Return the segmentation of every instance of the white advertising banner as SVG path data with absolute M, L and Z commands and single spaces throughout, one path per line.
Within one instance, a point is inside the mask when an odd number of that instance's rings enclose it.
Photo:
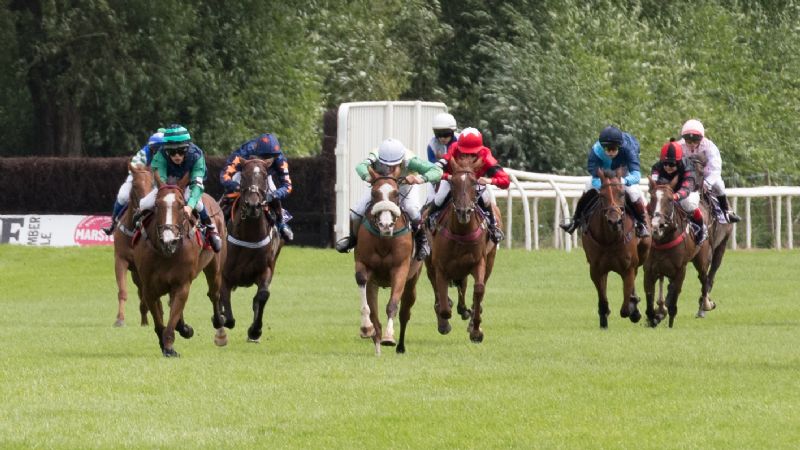
M 0 244 L 9 244 L 39 246 L 80 246 L 113 245 L 113 237 L 105 234 L 101 229 L 110 224 L 110 216 L 58 215 L 0 215 Z

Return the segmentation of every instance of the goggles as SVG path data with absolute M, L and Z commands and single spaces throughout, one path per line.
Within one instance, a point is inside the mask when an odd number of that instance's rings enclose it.
M 453 136 L 454 132 L 451 130 L 434 130 L 434 133 L 435 137 L 440 138 L 448 138 Z
M 687 142 L 696 143 L 701 141 L 703 137 L 701 135 L 697 134 L 685 134 L 681 137 Z
M 174 147 L 166 148 L 166 151 L 169 156 L 177 156 L 175 155 L 185 156 L 188 150 L 188 146 L 182 146 L 178 147 Z
M 674 161 L 663 161 L 662 164 L 665 167 L 676 167 L 677 165 L 678 164 Z

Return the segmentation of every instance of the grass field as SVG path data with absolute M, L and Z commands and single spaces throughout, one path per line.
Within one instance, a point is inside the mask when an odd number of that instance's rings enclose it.
M 389 347 L 377 358 L 370 342 L 358 338 L 359 299 L 353 276 L 352 258 L 330 250 L 286 248 L 281 256 L 266 313 L 266 325 L 261 344 L 245 343 L 253 290 L 239 290 L 233 295 L 238 324 L 227 347 L 217 348 L 212 344 L 211 311 L 202 279 L 195 283 L 185 316 L 195 329 L 195 338 L 175 342 L 181 359 L 162 358 L 152 327 L 139 328 L 137 301 L 128 302 L 128 327 L 115 329 L 116 296 L 111 248 L 49 249 L 0 246 L 0 354 L 0 448 L 637 448 L 797 448 L 800 443 L 800 309 L 798 303 L 799 251 L 728 252 L 713 295 L 719 307 L 704 319 L 694 319 L 699 286 L 693 274 L 684 287 L 674 328 L 649 329 L 620 318 L 621 284 L 617 275 L 610 282 L 612 316 L 607 331 L 599 330 L 595 295 L 583 252 L 501 250 L 485 296 L 483 344 L 472 344 L 460 319 L 453 320 L 453 330 L 447 337 L 437 334 L 430 285 L 423 277 L 406 340 L 407 354 L 398 356 Z

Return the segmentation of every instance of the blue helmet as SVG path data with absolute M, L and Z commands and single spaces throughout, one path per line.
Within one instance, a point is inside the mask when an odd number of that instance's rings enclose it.
M 608 126 L 602 130 L 599 136 L 599 141 L 602 146 L 612 145 L 621 146 L 623 142 L 623 135 L 621 131 L 616 127 L 612 126 Z
M 264 133 L 256 139 L 255 154 L 260 157 L 273 157 L 281 154 L 281 150 L 279 142 L 276 137 L 268 133 Z
M 151 135 L 148 140 L 148 145 L 152 145 L 162 143 L 164 142 L 164 134 L 162 130 Z

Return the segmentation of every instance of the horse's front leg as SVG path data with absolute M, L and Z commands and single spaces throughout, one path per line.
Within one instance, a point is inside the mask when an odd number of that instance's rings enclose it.
M 635 282 L 637 271 L 635 266 L 625 271 L 622 277 L 623 283 L 623 301 L 620 312 L 621 317 L 625 318 L 628 317 L 631 322 L 636 323 L 641 319 L 641 315 L 637 307 L 638 298 L 635 294 Z
M 118 256 L 115 256 L 115 276 L 118 289 L 118 312 L 116 320 L 113 326 L 116 327 L 121 327 L 125 326 L 125 307 L 128 295 L 127 290 L 127 272 L 129 264 L 126 260 Z
M 170 309 L 169 320 L 164 329 L 162 335 L 162 341 L 163 345 L 162 352 L 165 357 L 178 357 L 179 353 L 174 349 L 175 331 L 178 323 L 182 318 L 185 305 L 188 299 L 190 282 L 185 284 L 172 290 L 170 294 Z
M 458 302 L 457 307 L 457 311 L 460 316 L 462 320 L 466 320 L 472 317 L 472 310 L 466 307 L 465 301 L 468 283 L 468 278 L 464 276 L 464 279 L 460 280 L 457 284 Z
M 451 325 L 449 324 L 449 320 L 452 315 L 451 306 L 448 297 L 448 280 L 444 272 L 437 268 L 436 271 L 434 291 L 435 291 L 437 303 L 435 309 L 437 317 L 437 329 L 440 334 L 445 335 L 451 331 Z
M 158 339 L 159 345 L 163 353 L 164 350 L 163 339 L 162 339 L 164 331 L 163 311 L 160 296 L 148 290 L 144 290 L 142 299 L 146 303 L 153 319 L 154 331 Z
M 668 292 L 666 301 L 669 318 L 669 327 L 672 328 L 678 309 L 677 304 L 680 293 L 682 289 L 682 285 L 685 279 L 686 271 L 686 264 L 684 264 L 677 272 L 674 278 L 670 282 L 668 286 Z
M 416 299 L 416 284 L 420 275 L 417 274 L 407 281 L 406 284 L 401 301 L 399 316 L 401 330 L 400 332 L 400 336 L 396 350 L 397 353 L 405 353 L 405 338 L 406 328 L 411 316 L 411 309 L 415 303 Z
M 692 261 L 693 264 L 697 272 L 701 288 L 701 295 L 698 301 L 699 306 L 695 318 L 705 318 L 705 312 L 713 310 L 716 306 L 714 302 L 710 299 L 709 292 L 710 292 L 709 279 L 710 254 L 705 254 L 701 251 Z
M 212 325 L 215 329 L 214 343 L 218 346 L 223 346 L 227 345 L 227 335 L 223 326 L 225 318 L 222 311 L 221 294 L 223 283 L 221 258 L 216 254 L 207 265 L 203 269 L 208 288 L 207 295 L 212 305 Z M 228 296 L 231 294 L 229 290 Z
M 391 287 L 390 298 L 386 307 L 387 321 L 387 325 L 381 338 L 381 345 L 388 346 L 395 346 L 396 342 L 394 336 L 394 319 L 398 312 L 401 298 L 402 298 L 408 275 L 408 264 L 403 264 L 402 266 L 394 270 L 391 275 Z
M 369 318 L 374 331 L 371 337 L 375 348 L 375 352 L 376 356 L 380 356 L 381 352 L 381 332 L 382 328 L 378 312 L 378 300 L 379 285 L 372 279 L 370 279 L 366 287 L 367 303 L 370 311 L 369 314 Z
M 472 273 L 474 281 L 473 292 L 472 317 L 469 323 L 468 328 L 470 339 L 473 343 L 481 343 L 485 337 L 481 327 L 482 319 L 482 303 L 485 293 L 485 258 L 476 266 Z
M 646 315 L 648 319 L 648 324 L 652 327 L 656 327 L 659 323 L 661 319 L 656 315 L 654 306 L 655 290 L 656 278 L 655 273 L 655 269 L 652 267 L 645 266 L 644 275 L 644 288 L 646 299 Z
M 361 320 L 360 331 L 360 336 L 363 338 L 369 338 L 375 336 L 375 330 L 370 319 L 371 313 L 371 309 L 367 293 L 367 284 L 370 278 L 371 273 L 364 264 L 357 262 L 356 267 L 355 279 L 359 289 L 361 299 L 360 316 Z
M 142 289 L 142 283 L 139 275 L 137 270 L 129 266 L 129 269 L 131 273 L 131 277 L 134 283 L 137 288 L 137 293 L 139 300 L 139 308 L 141 320 L 140 322 L 140 326 L 148 326 L 148 307 L 146 303 L 143 298 Z
M 248 329 L 248 341 L 258 343 L 262 334 L 264 309 L 270 296 L 270 291 L 269 289 L 272 276 L 272 269 L 268 268 L 263 277 L 259 277 L 257 281 L 258 290 L 252 301 L 253 309 L 253 321 L 251 325 Z
M 598 297 L 598 311 L 600 327 L 604 329 L 608 328 L 608 318 L 610 311 L 606 294 L 608 272 L 605 272 L 598 269 L 590 268 L 590 276 L 595 286 Z

